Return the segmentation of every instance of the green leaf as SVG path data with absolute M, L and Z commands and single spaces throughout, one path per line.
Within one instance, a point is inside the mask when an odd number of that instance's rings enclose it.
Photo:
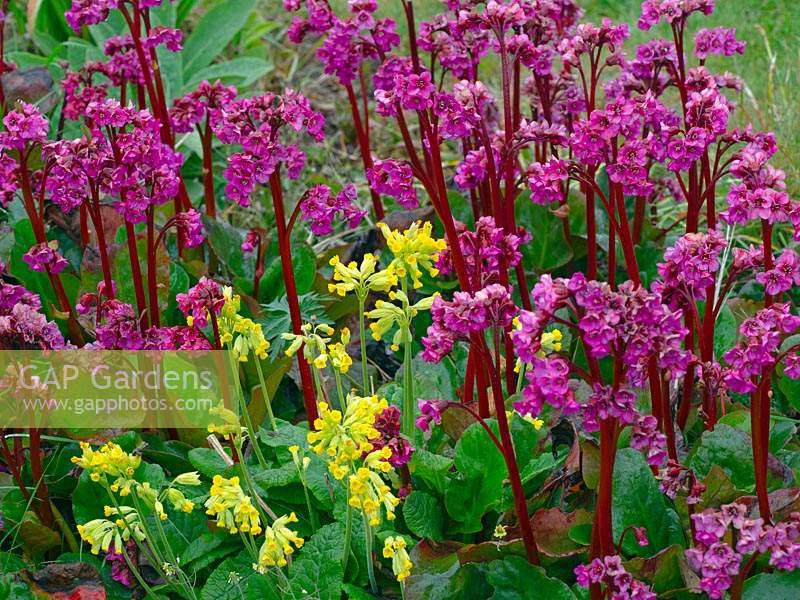
M 482 529 L 481 517 L 501 500 L 503 493 L 503 481 L 508 475 L 503 457 L 480 424 L 475 423 L 466 429 L 457 443 L 455 453 L 455 464 L 458 470 L 458 476 L 448 481 L 445 492 L 445 504 L 448 512 L 453 519 L 463 523 L 461 531 L 465 533 L 475 532 Z M 491 423 L 496 423 L 492 418 Z
M 745 581 L 742 596 L 743 600 L 796 600 L 800 594 L 800 571 L 788 572 L 763 573 L 750 578 Z
M 218 219 L 212 219 L 203 214 L 202 219 L 207 241 L 216 255 L 226 268 L 236 275 L 243 275 L 243 255 L 240 247 L 244 237 L 241 231 L 228 223 Z M 190 57 L 187 49 L 183 52 Z M 226 3 L 218 6 L 224 6 Z
M 343 574 L 341 562 L 344 543 L 344 526 L 337 522 L 323 526 L 309 539 L 289 569 L 289 577 L 291 588 L 298 597 L 309 597 L 320 600 L 339 600 L 343 581 Z
M 406 524 L 411 532 L 418 537 L 428 537 L 438 542 L 442 540 L 443 514 L 439 500 L 424 492 L 414 490 L 405 500 L 402 506 L 402 511 Z
M 247 592 L 250 581 L 256 574 L 252 567 L 252 560 L 246 552 L 224 560 L 210 575 L 200 594 L 201 600 L 240 600 Z
M 188 81 L 199 71 L 207 66 L 219 55 L 238 32 L 242 29 L 255 5 L 255 0 L 229 0 L 217 4 L 202 17 L 184 44 L 183 55 L 185 59 L 183 68 L 184 80 Z
M 699 445 L 689 462 L 689 466 L 696 472 L 699 477 L 705 477 L 713 465 L 719 465 L 730 478 L 732 482 L 737 489 L 749 491 L 754 488 L 753 456 L 750 436 L 740 430 L 723 423 L 718 423 L 714 430 L 703 432 Z
M 542 272 L 551 271 L 568 263 L 573 256 L 573 252 L 564 235 L 562 219 L 553 214 L 549 208 L 535 203 L 523 197 L 517 204 L 517 222 L 523 224 L 529 224 L 532 237 L 531 241 L 521 247 L 524 263 L 527 268 Z
M 419 447 L 413 454 L 409 465 L 409 469 L 412 475 L 421 479 L 432 489 L 440 494 L 444 493 L 448 474 L 453 465 L 453 459 L 430 452 Z
M 726 303 L 721 309 L 714 328 L 714 351 L 716 356 L 721 357 L 730 349 L 735 345 L 738 338 L 738 329 L 739 325 L 733 312 Z
M 544 569 L 529 564 L 524 558 L 517 556 L 510 556 L 502 560 L 496 560 L 489 563 L 487 569 L 487 580 L 494 588 L 494 593 L 489 600 L 517 600 L 521 598 L 534 597 L 550 600 L 575 600 L 575 596 L 567 585 L 560 580 L 548 577 Z
M 188 454 L 188 458 L 193 467 L 202 474 L 212 479 L 214 475 L 222 473 L 228 466 L 224 460 L 213 450 L 209 448 L 194 448 Z
M 28 568 L 27 564 L 21 557 L 9 552 L 0 552 L 0 573 L 4 573 L 8 574 L 17 572 L 22 570 Z
M 293 244 L 292 251 L 293 266 L 295 275 L 295 281 L 298 295 L 302 295 L 311 291 L 313 286 L 316 275 L 316 254 L 309 244 Z
M 104 506 L 110 502 L 107 495 L 99 483 L 91 480 L 88 472 L 84 471 L 80 476 L 76 487 L 72 495 L 73 515 L 76 523 L 83 524 L 91 520 L 102 516 Z
M 680 544 L 684 543 L 682 530 L 678 516 L 673 509 L 669 508 L 650 469 L 641 453 L 630 448 L 618 451 L 613 475 L 612 520 L 614 540 L 618 539 L 624 529 L 629 526 L 645 527 L 650 544 L 644 547 L 639 546 L 632 534 L 626 535 L 623 544 L 623 550 L 625 554 L 643 557 L 650 556 L 673 544 Z
M 194 89 L 202 80 L 213 81 L 219 80 L 224 84 L 244 87 L 253 83 L 261 77 L 273 70 L 273 64 L 261 58 L 253 57 L 239 57 L 231 60 L 211 65 L 198 71 L 185 85 L 185 92 Z

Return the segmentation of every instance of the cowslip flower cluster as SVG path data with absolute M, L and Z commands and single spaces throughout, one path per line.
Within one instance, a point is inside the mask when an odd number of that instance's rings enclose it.
M 262 530 L 259 513 L 253 505 L 250 496 L 245 495 L 239 483 L 239 478 L 235 476 L 228 479 L 216 474 L 213 479 L 209 497 L 205 502 L 206 514 L 216 518 L 217 527 L 227 529 L 232 535 L 239 532 L 248 533 L 254 536 L 260 534 Z
M 383 222 L 378 225 L 394 258 L 387 267 L 402 280 L 409 276 L 415 289 L 422 287 L 421 277 L 424 269 L 432 278 L 438 274 L 438 269 L 434 266 L 439 254 L 446 246 L 446 241 L 432 237 L 432 224 L 428 222 L 422 223 L 417 221 L 404 231 L 393 230 Z
M 380 300 L 375 301 L 375 308 L 367 312 L 365 316 L 370 319 L 374 320 L 369 326 L 372 336 L 375 340 L 380 341 L 386 333 L 394 329 L 394 333 L 389 347 L 394 351 L 399 350 L 401 344 L 412 342 L 411 324 L 420 311 L 430 310 L 438 295 L 427 296 L 412 304 L 406 293 L 401 290 L 394 290 L 389 292 L 390 301 Z
M 749 393 L 756 389 L 755 379 L 759 377 L 765 369 L 771 368 L 776 364 L 777 352 L 784 336 L 793 334 L 800 326 L 800 318 L 790 313 L 790 304 L 773 304 L 772 306 L 759 311 L 752 317 L 744 321 L 740 327 L 741 340 L 723 356 L 729 367 L 724 372 L 724 380 L 730 390 L 740 393 Z M 788 376 L 800 375 L 795 369 L 789 369 Z
M 392 570 L 394 575 L 398 582 L 402 582 L 410 575 L 413 564 L 406 549 L 407 545 L 405 539 L 400 536 L 389 536 L 384 540 L 383 557 L 392 559 Z
M 81 442 L 80 447 L 83 454 L 71 458 L 72 463 L 87 471 L 92 481 L 98 482 L 105 481 L 109 483 L 109 489 L 123 497 L 129 494 L 132 488 L 137 483 L 133 478 L 134 474 L 141 464 L 141 457 L 124 451 L 118 444 L 110 442 L 95 450 L 86 442 Z
M 306 323 L 301 326 L 301 334 L 287 333 L 283 333 L 282 338 L 290 343 L 285 352 L 286 356 L 293 357 L 302 346 L 305 360 L 319 369 L 324 369 L 328 361 L 328 346 L 335 331 L 331 326 L 324 323 L 320 323 L 315 325 L 311 323 Z
M 329 263 L 333 268 L 332 282 L 328 286 L 329 291 L 343 297 L 348 293 L 353 292 L 362 303 L 370 292 L 386 292 L 398 284 L 397 277 L 391 268 L 378 270 L 378 256 L 367 252 L 362 259 L 360 265 L 354 261 L 344 264 L 337 255 L 331 258 Z
M 359 208 L 356 203 L 357 197 L 357 192 L 354 184 L 348 184 L 334 196 L 328 186 L 319 184 L 306 191 L 300 201 L 301 218 L 309 223 L 312 232 L 316 235 L 323 235 L 333 232 L 333 222 L 338 214 L 350 227 L 355 229 L 367 214 L 365 210 Z
M 269 343 L 264 336 L 261 324 L 239 314 L 241 303 L 240 296 L 233 294 L 232 288 L 224 285 L 222 292 L 224 303 L 220 311 L 219 327 L 220 333 L 220 342 L 229 346 L 235 358 L 240 362 L 247 362 L 250 354 L 261 360 L 268 358 Z
M 266 573 L 270 567 L 282 567 L 287 565 L 287 557 L 292 555 L 295 549 L 300 549 L 304 543 L 303 538 L 299 536 L 297 531 L 290 530 L 288 525 L 299 521 L 294 512 L 284 515 L 275 520 L 273 524 L 265 528 L 264 535 L 265 539 L 259 550 L 257 563 L 252 566 L 257 573 Z
M 713 599 L 722 598 L 731 586 L 733 578 L 739 574 L 744 557 L 755 552 L 770 554 L 769 564 L 778 570 L 791 571 L 800 568 L 800 513 L 792 513 L 785 521 L 772 525 L 767 524 L 760 518 L 749 518 L 746 505 L 737 503 L 722 505 L 719 509 L 708 509 L 693 516 L 695 546 L 685 551 L 689 566 L 701 576 L 699 587 Z M 726 540 L 729 529 L 733 529 L 735 544 Z
M 98 555 L 100 550 L 107 552 L 112 549 L 118 553 L 122 553 L 129 541 L 141 542 L 145 540 L 146 536 L 143 529 L 140 516 L 136 510 L 127 506 L 121 506 L 117 508 L 105 506 L 106 517 L 114 517 L 113 520 L 106 518 L 95 519 L 77 526 L 78 533 L 84 541 L 90 544 L 92 554 Z
M 387 520 L 391 521 L 395 520 L 395 509 L 401 501 L 392 493 L 391 489 L 380 476 L 379 472 L 388 473 L 392 467 L 388 461 L 391 455 L 391 451 L 387 446 L 368 454 L 364 460 L 364 466 L 360 467 L 348 477 L 349 501 L 349 506 L 359 509 L 364 513 L 365 522 L 372 526 L 378 526 L 382 521 L 382 508 L 385 512 Z
M 617 600 L 656 600 L 657 596 L 646 584 L 632 578 L 623 565 L 621 557 L 616 555 L 593 559 L 588 565 L 582 564 L 577 566 L 574 570 L 578 585 L 587 588 L 592 584 L 601 584 L 608 590 L 609 596 Z
M 351 469 L 351 465 L 365 454 L 372 452 L 374 448 L 373 442 L 382 436 L 375 426 L 376 418 L 389 406 L 385 399 L 380 399 L 376 396 L 368 397 L 360 397 L 350 394 L 347 399 L 345 411 L 333 410 L 323 401 L 319 406 L 320 417 L 314 422 L 315 431 L 309 432 L 308 441 L 315 453 L 326 457 L 329 469 L 336 479 L 342 479 Z

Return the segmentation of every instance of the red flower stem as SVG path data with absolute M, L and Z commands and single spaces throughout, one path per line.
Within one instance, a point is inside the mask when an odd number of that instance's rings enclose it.
M 140 326 L 143 331 L 148 327 L 147 310 L 147 304 L 144 291 L 143 282 L 136 239 L 136 234 L 132 223 L 126 220 L 125 224 L 128 249 L 131 267 L 131 273 L 133 281 L 138 316 L 140 320 Z
M 260 298 L 260 284 L 265 270 L 264 261 L 265 263 L 266 245 L 263 239 L 263 234 L 259 233 L 256 249 L 256 263 L 254 272 L 253 287 L 253 296 L 258 302 Z
M 461 400 L 463 404 L 472 404 L 474 396 L 475 374 L 476 369 L 475 366 L 476 359 L 474 351 L 470 345 L 468 353 L 466 368 Z
M 373 164 L 368 135 L 365 131 L 362 123 L 357 99 L 351 84 L 345 85 L 352 114 L 362 161 L 365 171 L 372 168 Z M 380 195 L 370 188 L 370 194 L 374 212 L 377 220 L 381 221 L 384 217 L 384 210 Z
M 489 368 L 494 406 L 503 450 L 503 454 L 507 468 L 514 501 L 515 510 L 519 523 L 527 558 L 531 564 L 538 565 L 540 561 L 524 492 L 511 436 L 505 407 L 499 370 L 499 365 L 491 365 L 490 353 L 485 340 L 481 336 L 480 341 L 482 353 Z
M 586 202 L 587 234 L 587 276 L 589 280 L 596 280 L 598 275 L 597 238 L 597 232 L 595 194 L 594 189 L 590 186 L 586 186 L 586 192 L 585 196 Z M 593 169 L 589 176 L 594 177 Z
M 283 275 L 293 332 L 298 335 L 302 333 L 302 319 L 294 274 L 289 232 L 286 225 L 284 205 L 280 176 L 279 165 L 270 177 L 270 186 L 274 210 Z M 308 362 L 304 359 L 301 347 L 296 354 L 300 376 L 305 408 L 310 428 L 314 428 L 314 421 L 318 418 L 318 414 L 312 376 Z
M 488 418 L 490 415 L 489 403 L 487 387 L 486 372 L 487 365 L 476 356 L 476 366 L 475 370 L 478 400 L 478 411 L 481 417 Z M 471 343 L 469 347 L 473 347 Z
M 21 466 L 15 458 L 15 454 L 9 446 L 5 437 L 6 430 L 0 430 L 0 453 L 14 480 L 18 488 L 27 502 L 30 498 L 30 493 L 21 475 Z
M 35 486 L 35 495 L 38 501 L 38 508 L 37 513 L 45 527 L 51 527 L 53 523 L 53 516 L 50 505 L 49 491 L 43 476 L 41 443 L 41 431 L 32 427 L 29 431 L 29 447 L 31 474 Z
M 754 469 L 756 484 L 756 494 L 758 498 L 760 516 L 768 523 L 771 519 L 771 511 L 769 503 L 767 483 L 770 428 L 771 398 L 771 371 L 768 367 L 762 371 L 762 379 L 756 390 L 751 395 L 751 420 L 752 446 L 754 461 Z M 762 220 L 762 234 L 764 265 L 764 270 L 769 271 L 773 269 L 774 263 L 772 247 L 772 225 L 765 220 Z M 774 300 L 772 295 L 765 293 L 765 307 L 773 306 Z
M 157 281 L 157 274 L 156 241 L 154 219 L 154 210 L 153 206 L 148 206 L 146 213 L 147 245 L 147 270 L 148 290 L 150 310 L 150 321 L 152 326 L 158 327 L 160 323 L 158 300 Z
M 203 155 L 202 159 L 203 163 L 204 203 L 206 214 L 209 218 L 216 218 L 216 203 L 214 185 L 213 160 L 212 149 L 212 133 L 209 118 L 207 114 L 204 128 L 201 133 L 201 138 Z

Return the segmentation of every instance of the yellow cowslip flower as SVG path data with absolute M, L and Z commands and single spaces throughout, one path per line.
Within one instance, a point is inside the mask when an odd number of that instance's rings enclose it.
M 540 430 L 544 424 L 544 421 L 541 419 L 533 416 L 529 414 L 525 414 L 522 419 L 532 424 L 536 430 Z
M 343 374 L 347 373 L 353 362 L 346 350 L 346 348 L 350 341 L 350 332 L 349 328 L 343 327 L 340 333 L 340 342 L 329 344 L 327 348 L 327 354 L 330 358 L 331 366 Z
M 422 223 L 418 221 L 413 224 L 403 232 L 391 229 L 384 223 L 378 224 L 387 242 L 387 246 L 395 257 L 389 266 L 399 278 L 410 277 L 414 288 L 418 288 L 422 286 L 420 278 L 424 269 L 432 276 L 436 276 L 439 271 L 434 265 L 440 252 L 446 248 L 446 242 L 442 239 L 436 239 L 432 237 L 432 226 L 430 222 Z
M 543 332 L 541 336 L 541 356 L 545 356 L 546 352 L 560 351 L 562 348 L 561 342 L 563 338 L 562 332 L 558 329 L 547 332 Z
M 182 512 L 189 513 L 194 510 L 195 504 L 186 498 L 184 494 L 178 489 L 170 487 L 165 492 L 165 497 L 172 505 L 174 509 Z
M 262 325 L 253 321 L 250 318 L 238 317 L 235 321 L 233 328 L 234 335 L 232 349 L 235 356 L 240 362 L 247 362 L 249 354 L 252 352 L 258 359 L 263 360 L 268 359 L 268 352 L 270 345 L 263 334 Z
M 397 284 L 397 277 L 392 268 L 377 271 L 378 256 L 368 253 L 363 256 L 360 266 L 354 260 L 345 265 L 337 255 L 330 259 L 329 264 L 334 268 L 333 277 L 334 282 L 328 285 L 329 292 L 344 296 L 350 292 L 354 292 L 357 297 L 363 301 L 371 291 L 386 292 Z
M 533 425 L 536 430 L 540 430 L 544 424 L 544 421 L 541 419 L 527 414 L 522 416 L 523 420 Z M 516 414 L 514 411 L 506 410 L 506 415 L 509 423 L 509 425 Z
M 374 309 L 367 312 L 366 317 L 375 321 L 369 325 L 374 340 L 380 341 L 384 335 L 396 326 L 397 328 L 392 338 L 391 349 L 395 351 L 399 350 L 400 344 L 411 341 L 411 322 L 420 310 L 429 310 L 437 294 L 422 299 L 411 306 L 408 297 L 403 291 L 397 290 L 389 293 L 390 299 L 399 301 L 400 305 L 381 300 L 376 301 Z
M 272 526 L 267 526 L 265 532 L 265 540 L 259 551 L 258 563 L 253 565 L 254 570 L 262 574 L 266 572 L 269 567 L 284 567 L 287 563 L 286 557 L 292 554 L 295 548 L 300 549 L 304 543 L 303 538 L 299 537 L 298 533 L 289 529 L 286 524 L 299 521 L 294 512 L 277 519 Z
M 349 476 L 350 506 L 363 510 L 366 519 L 371 526 L 378 526 L 381 522 L 381 506 L 385 509 L 387 519 L 391 521 L 395 519 L 394 508 L 401 502 L 391 492 L 390 488 L 381 478 L 378 474 L 366 467 L 359 467 L 355 473 Z
M 497 539 L 502 539 L 506 537 L 507 533 L 507 529 L 503 524 L 498 524 L 495 528 L 493 533 L 493 537 Z
M 388 406 L 387 400 L 376 397 L 360 397 L 349 394 L 344 415 L 338 410 L 332 410 L 327 403 L 319 403 L 319 418 L 313 423 L 316 431 L 308 432 L 307 439 L 313 450 L 320 455 L 325 454 L 329 462 L 329 469 L 336 479 L 341 479 L 349 470 L 348 464 L 374 449 L 371 441 L 380 437 L 380 433 L 374 426 L 376 416 Z
M 91 553 L 97 555 L 101 549 L 106 553 L 112 546 L 115 552 L 121 552 L 125 543 L 132 538 L 138 541 L 142 541 L 146 538 L 141 526 L 139 515 L 133 508 L 126 506 L 121 506 L 117 509 L 106 505 L 104 509 L 106 517 L 116 517 L 113 521 L 106 518 L 95 519 L 77 527 L 78 532 L 82 539 L 91 545 Z
M 400 536 L 389 536 L 384 540 L 383 557 L 392 559 L 392 570 L 398 582 L 401 582 L 410 575 L 413 564 L 410 559 L 407 551 L 405 539 Z
M 216 433 L 225 437 L 234 434 L 239 434 L 242 429 L 238 415 L 224 406 L 222 400 L 217 407 L 209 408 L 209 414 L 220 418 L 221 422 L 209 424 L 207 428 L 209 433 Z
M 88 471 L 92 480 L 98 483 L 104 474 L 111 480 L 110 489 L 114 492 L 119 492 L 122 497 L 130 493 L 131 486 L 136 483 L 132 478 L 141 463 L 141 457 L 126 452 L 118 445 L 111 441 L 94 451 L 88 443 L 81 442 L 80 446 L 82 453 L 81 457 L 72 457 L 71 462 Z
M 193 471 L 180 474 L 174 478 L 173 483 L 174 484 L 190 486 L 196 486 L 201 484 L 201 480 L 197 471 Z
M 289 346 L 285 352 L 286 356 L 292 357 L 303 345 L 303 353 L 304 357 L 309 364 L 313 364 L 317 369 L 323 369 L 327 365 L 328 355 L 328 345 L 331 341 L 330 336 L 334 334 L 334 329 L 326 324 L 319 324 L 315 326 L 310 323 L 306 323 L 301 326 L 301 334 L 287 333 L 282 333 L 282 338 L 290 342 Z
M 253 505 L 250 497 L 245 495 L 239 483 L 239 478 L 235 476 L 228 479 L 216 474 L 213 479 L 209 498 L 205 501 L 206 514 L 216 517 L 216 522 L 218 527 L 227 529 L 231 534 L 242 532 L 257 535 L 262 531 L 259 514 Z
M 311 459 L 306 456 L 300 456 L 300 447 L 296 445 L 287 447 L 298 470 L 302 481 L 305 485 L 305 475 L 310 465 Z

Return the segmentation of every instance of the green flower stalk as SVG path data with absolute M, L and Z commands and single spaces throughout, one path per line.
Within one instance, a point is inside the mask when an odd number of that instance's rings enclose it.
M 392 268 L 377 270 L 378 262 L 378 256 L 368 253 L 364 255 L 360 265 L 353 261 L 345 265 L 337 255 L 330 259 L 329 264 L 334 268 L 333 277 L 334 282 L 328 285 L 329 291 L 343 297 L 352 292 L 356 296 L 358 303 L 359 328 L 362 380 L 362 393 L 366 395 L 370 393 L 369 381 L 367 365 L 366 344 L 365 309 L 367 299 L 370 292 L 385 292 L 397 285 L 397 277 Z
M 375 308 L 367 313 L 367 317 L 374 320 L 370 325 L 373 338 L 380 341 L 390 331 L 394 330 L 390 348 L 397 352 L 402 344 L 404 348 L 403 375 L 403 388 L 404 392 L 401 431 L 407 438 L 413 438 L 415 410 L 412 364 L 412 350 L 413 336 L 411 327 L 413 319 L 421 310 L 430 310 L 436 295 L 425 298 L 411 305 L 407 292 L 402 290 L 390 292 L 389 297 L 400 304 L 380 300 L 376 302 Z M 403 288 L 407 286 L 405 276 L 401 280 Z

